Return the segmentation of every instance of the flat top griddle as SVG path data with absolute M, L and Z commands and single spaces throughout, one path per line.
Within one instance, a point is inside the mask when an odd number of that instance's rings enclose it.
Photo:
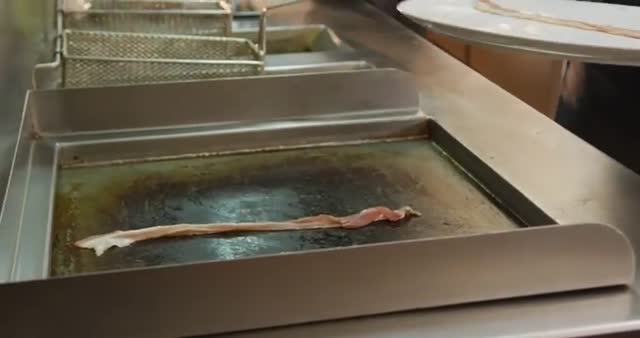
M 226 260 L 269 254 L 411 239 L 472 234 L 514 229 L 518 225 L 497 206 L 429 140 L 416 140 L 255 153 L 180 160 L 160 161 L 101 167 L 68 168 L 60 171 L 55 201 L 51 274 L 57 276 L 97 271 L 209 260 Z M 395 207 L 410 205 L 423 213 L 422 217 L 394 224 L 384 222 L 356 230 L 336 229 L 233 234 L 153 240 L 136 244 L 130 247 L 110 250 L 98 258 L 92 251 L 73 247 L 73 242 L 87 236 L 114 231 L 181 223 L 277 221 L 324 213 L 346 215 L 376 205 Z
M 543 225 L 536 205 L 466 147 L 464 137 L 458 137 L 422 111 L 414 82 L 408 74 L 395 70 L 372 70 L 262 77 L 137 86 L 30 91 L 14 164 L 29 169 L 13 171 L 0 226 L 0 279 L 14 282 L 0 286 L 0 297 L 16 309 L 0 317 L 0 326 L 27 328 L 36 335 L 100 332 L 103 336 L 188 336 L 239 331 L 507 298 L 630 284 L 635 278 L 633 251 L 624 235 L 611 226 L 600 224 Z M 280 220 L 320 213 L 349 214 L 374 205 L 401 206 L 408 203 L 425 215 L 399 224 L 377 224 L 355 231 L 334 230 L 272 233 L 250 233 L 150 241 L 108 251 L 103 257 L 69 246 L 82 237 L 115 230 L 181 222 Z M 502 210 L 502 205 L 529 226 L 522 227 Z M 69 318 L 74 318 L 74 328 L 58 325 Z M 27 325 L 34 318 L 47 318 L 37 326 Z M 99 305 L 102 311 L 88 311 Z

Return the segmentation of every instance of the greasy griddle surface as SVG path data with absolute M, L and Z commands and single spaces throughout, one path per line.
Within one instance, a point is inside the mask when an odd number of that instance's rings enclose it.
M 161 161 L 103 167 L 70 168 L 60 170 L 55 202 L 51 274 L 64 275 L 96 271 L 208 260 L 224 260 L 267 254 L 398 240 L 477 233 L 512 229 L 518 225 L 497 207 L 463 174 L 427 140 L 267 152 L 181 160 Z M 346 215 L 374 205 L 397 207 L 408 205 L 423 213 L 422 217 L 394 224 L 382 223 L 356 230 L 342 229 L 230 234 L 187 238 L 158 239 L 139 243 L 126 248 L 114 248 L 97 258 L 92 251 L 72 247 L 74 241 L 94 234 L 159 225 L 183 223 L 278 221 L 323 213 Z

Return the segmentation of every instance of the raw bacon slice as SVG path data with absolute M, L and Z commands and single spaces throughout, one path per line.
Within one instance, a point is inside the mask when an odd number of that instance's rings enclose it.
M 195 224 L 182 224 L 150 227 L 141 229 L 115 232 L 87 237 L 74 243 L 78 247 L 94 250 L 97 256 L 102 255 L 105 251 L 114 246 L 119 247 L 126 247 L 136 242 L 163 237 L 171 237 L 205 235 L 229 232 L 254 231 L 273 231 L 315 229 L 337 228 L 354 229 L 363 227 L 372 223 L 385 220 L 395 222 L 411 216 L 420 216 L 420 213 L 407 206 L 394 210 L 380 206 L 366 209 L 356 214 L 342 217 L 337 217 L 330 215 L 319 215 L 281 222 L 239 223 Z
M 631 38 L 640 39 L 640 31 L 628 29 L 607 25 L 596 24 L 582 21 L 554 18 L 538 14 L 528 13 L 505 7 L 497 3 L 496 0 L 477 0 L 474 4 L 474 6 L 477 10 L 488 13 L 511 17 L 527 20 L 535 21 L 573 28 L 599 32 Z

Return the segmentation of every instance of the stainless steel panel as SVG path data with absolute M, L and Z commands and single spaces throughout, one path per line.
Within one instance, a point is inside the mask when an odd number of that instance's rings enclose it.
M 13 159 L 13 166 L 9 176 L 9 182 L 6 192 L 7 197 L 4 202 L 2 212 L 0 212 L 0 222 L 4 222 L 9 225 L 0 226 L 0 273 L 4 276 L 3 281 L 11 279 L 15 276 L 15 271 L 14 264 L 19 248 L 18 244 L 21 232 L 21 222 L 24 212 L 24 201 L 27 196 L 27 192 L 26 185 L 29 180 L 32 149 L 32 139 L 30 131 L 30 127 L 32 122 L 31 115 L 25 113 L 18 129 L 19 136 Z M 25 107 L 25 112 L 30 108 Z
M 15 257 L 22 257 L 13 266 L 13 278 L 18 280 L 35 276 L 48 274 L 48 263 L 50 261 L 51 243 L 50 239 L 52 235 L 51 228 L 53 214 L 52 210 L 42 210 L 38 213 L 25 207 L 21 211 L 20 220 L 16 223 L 20 225 Z M 31 145 L 31 160 L 29 174 L 29 182 L 25 194 L 25 201 L 29 201 L 30 205 L 47 205 L 53 202 L 54 185 L 57 172 L 57 163 L 55 146 L 44 143 L 37 143 Z
M 14 306 L 0 315 L 0 325 L 10 337 L 61 335 L 68 337 L 84 337 L 89 331 L 93 337 L 131 336 L 140 337 L 170 337 L 217 333 L 378 313 L 484 299 L 479 295 L 489 293 L 492 298 L 507 298 L 522 294 L 564 290 L 582 285 L 586 279 L 600 286 L 628 282 L 627 263 L 603 262 L 602 252 L 626 256 L 628 248 L 624 239 L 613 228 L 594 224 L 581 224 L 569 226 L 535 227 L 517 231 L 484 235 L 456 237 L 438 240 L 420 240 L 245 259 L 60 278 L 3 285 L 0 289 L 0 297 Z M 492 264 L 523 267 L 523 269 L 503 269 L 497 274 L 489 268 Z M 600 279 L 594 280 L 590 269 L 595 263 L 601 270 Z M 34 317 L 41 319 L 37 325 L 31 325 Z M 74 325 L 60 325 L 71 320 Z M 486 250 L 499 247 L 504 250 Z M 450 254 L 442 257 L 443 250 Z
M 412 78 L 405 73 L 392 70 L 335 72 L 294 76 L 277 76 L 179 83 L 150 86 L 136 86 L 37 91 L 33 95 L 34 104 L 32 113 L 36 116 L 34 123 L 36 132 L 41 135 L 47 135 L 172 127 L 250 121 L 303 120 L 307 117 L 322 117 L 329 121 L 342 116 L 389 116 L 395 114 L 417 113 L 418 99 Z M 394 85 L 393 90 L 389 90 L 388 85 Z
M 4 199 L 19 129 L 26 90 L 30 88 L 31 82 L 31 73 L 33 65 L 39 62 L 45 62 L 51 53 L 53 41 L 55 2 L 46 0 L 8 0 L 0 2 L 0 206 Z M 0 263 L 0 270 L 4 267 Z
M 634 291 L 624 288 L 606 288 L 601 289 L 507 300 L 437 308 L 433 309 L 359 318 L 244 332 L 235 334 L 207 335 L 207 337 L 260 338 L 266 337 L 289 338 L 305 337 L 312 338 L 337 337 L 372 337 L 379 338 L 396 337 L 419 338 L 466 337 L 505 337 L 516 338 L 543 337 L 564 338 L 579 337 L 618 338 L 617 335 L 606 335 L 612 331 L 622 332 L 634 329 L 634 320 L 630 316 L 634 308 L 632 297 Z M 627 317 L 627 323 L 614 328 L 608 324 Z M 637 337 L 636 333 L 630 332 L 625 338 Z
M 59 163 L 63 166 L 75 166 L 141 162 L 153 160 L 189 158 L 237 153 L 249 150 L 275 151 L 284 148 L 293 148 L 308 145 L 326 145 L 347 144 L 355 142 L 364 143 L 375 140 L 390 139 L 405 139 L 424 134 L 426 127 L 426 118 L 422 115 L 415 114 L 403 116 L 395 115 L 387 117 L 370 117 L 364 116 L 340 119 L 332 123 L 325 121 L 307 121 L 237 124 L 233 126 L 218 126 L 206 128 L 189 128 L 185 130 L 161 130 L 125 135 L 121 133 L 103 134 L 97 139 L 89 135 L 80 135 L 59 138 Z
M 350 48 L 329 28 L 323 25 L 302 25 L 300 26 L 275 26 L 266 28 L 267 46 L 267 50 L 268 54 L 300 53 L 327 51 Z M 240 28 L 233 31 L 230 36 L 254 40 L 257 43 L 258 30 L 249 28 Z

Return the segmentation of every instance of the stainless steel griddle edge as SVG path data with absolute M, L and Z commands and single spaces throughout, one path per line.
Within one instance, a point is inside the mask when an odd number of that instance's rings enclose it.
M 617 225 L 636 245 L 640 239 L 633 229 L 640 213 L 635 207 L 640 197 L 640 183 L 635 175 L 578 140 L 529 108 L 381 13 L 360 2 L 314 1 L 281 8 L 272 13 L 270 24 L 325 23 L 351 44 L 369 51 L 368 61 L 380 66 L 395 66 L 412 72 L 418 80 L 422 98 L 422 110 L 433 116 L 449 131 L 456 134 L 460 142 L 507 180 L 555 221 L 562 223 L 598 222 Z M 250 333 L 245 336 L 327 336 L 345 332 L 362 336 L 549 336 L 570 336 L 611 332 L 637 328 L 640 315 L 634 290 L 612 289 L 579 293 L 412 312 Z M 155 307 L 171 309 L 171 303 L 178 304 L 180 294 L 173 289 L 166 299 L 159 300 Z M 564 194 L 558 194 L 558 186 L 566 187 Z M 90 296 L 99 294 L 100 288 L 90 293 L 84 294 Z M 176 311 L 185 311 L 189 308 L 172 308 Z M 111 323 L 115 328 L 126 323 Z

